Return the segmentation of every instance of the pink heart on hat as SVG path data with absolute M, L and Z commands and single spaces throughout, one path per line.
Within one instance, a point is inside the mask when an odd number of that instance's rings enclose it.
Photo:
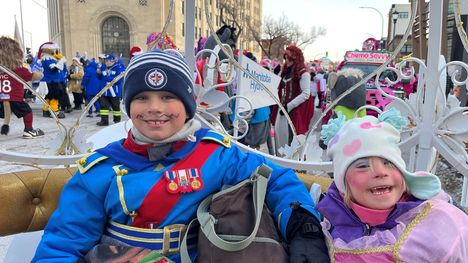
M 369 122 L 365 122 L 363 123 L 359 126 L 363 129 L 379 128 L 382 128 L 382 125 L 380 124 L 374 125 L 373 123 Z
M 343 148 L 343 152 L 345 156 L 353 156 L 361 147 L 361 141 L 358 139 L 356 139 L 351 142 L 351 143 L 344 146 Z

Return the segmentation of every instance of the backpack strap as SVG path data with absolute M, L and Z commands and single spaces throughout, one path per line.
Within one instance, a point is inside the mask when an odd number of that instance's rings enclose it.
M 180 248 L 181 259 L 182 263 L 191 263 L 187 248 L 187 233 L 192 224 L 196 224 L 194 221 L 198 219 L 202 232 L 210 242 L 217 247 L 223 250 L 232 252 L 244 249 L 250 245 L 256 236 L 258 231 L 263 210 L 267 187 L 268 179 L 272 172 L 271 168 L 264 164 L 260 165 L 252 175 L 250 179 L 245 180 L 234 186 L 231 188 L 236 188 L 241 187 L 247 183 L 252 183 L 253 190 L 252 194 L 255 216 L 255 225 L 250 235 L 244 239 L 236 242 L 232 242 L 224 240 L 216 233 L 215 228 L 216 218 L 213 217 L 208 211 L 214 195 L 209 196 L 201 202 L 197 210 L 197 219 L 195 219 L 190 223 Z M 225 191 L 230 191 L 233 189 L 229 188 L 215 194 L 217 196 L 221 195 Z

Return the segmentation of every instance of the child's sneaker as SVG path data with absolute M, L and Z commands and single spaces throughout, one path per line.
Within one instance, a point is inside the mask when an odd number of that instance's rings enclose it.
M 38 129 L 32 129 L 28 130 L 24 130 L 23 134 L 23 138 L 27 139 L 36 138 L 44 136 L 44 132 L 42 130 Z

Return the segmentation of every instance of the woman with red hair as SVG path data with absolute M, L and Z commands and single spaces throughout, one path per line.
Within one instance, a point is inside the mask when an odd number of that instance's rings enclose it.
M 284 60 L 280 74 L 282 79 L 279 86 L 278 91 L 280 102 L 287 111 L 291 119 L 297 134 L 305 134 L 308 130 L 310 121 L 314 112 L 314 106 L 310 94 L 310 75 L 307 70 L 302 51 L 296 45 L 289 45 L 286 49 L 283 56 Z M 276 142 L 277 148 L 284 146 L 286 144 L 290 144 L 293 138 L 291 128 L 287 129 L 286 119 L 283 112 L 279 110 L 273 115 L 276 120 L 275 122 Z

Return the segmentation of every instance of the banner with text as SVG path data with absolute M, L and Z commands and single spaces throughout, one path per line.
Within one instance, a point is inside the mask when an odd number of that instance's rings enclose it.
M 238 71 L 238 86 L 237 88 L 238 94 L 247 97 L 251 101 L 253 109 L 255 109 L 271 105 L 276 103 L 272 97 L 264 90 L 262 86 L 255 81 L 247 74 L 239 70 Z M 240 55 L 240 62 L 241 66 L 246 69 L 270 90 L 273 95 L 278 99 L 278 88 L 281 78 L 258 64 L 244 55 Z M 239 99 L 237 104 L 240 112 L 249 110 L 249 103 L 243 99 Z

